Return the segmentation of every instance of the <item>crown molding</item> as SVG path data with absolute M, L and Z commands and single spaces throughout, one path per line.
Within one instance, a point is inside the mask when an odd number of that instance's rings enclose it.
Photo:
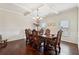
M 5 11 L 11 13 L 20 15 L 24 15 L 23 14 L 18 12 L 7 9 L 3 8 L 0 8 L 1 11 Z
M 32 10 L 21 5 L 16 3 L 13 4 L 16 5 L 16 6 L 21 8 L 29 12 L 32 12 Z

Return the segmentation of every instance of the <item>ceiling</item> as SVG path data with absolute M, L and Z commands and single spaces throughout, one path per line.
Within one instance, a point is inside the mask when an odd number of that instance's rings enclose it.
M 37 8 L 39 8 L 39 16 L 44 17 L 47 15 L 52 13 L 53 14 L 57 14 L 66 10 L 73 8 L 77 6 L 77 4 L 73 3 L 0 3 L 0 10 L 4 10 L 10 12 L 18 14 L 21 14 L 25 16 L 32 14 L 34 16 L 36 16 L 37 11 L 36 13 Z

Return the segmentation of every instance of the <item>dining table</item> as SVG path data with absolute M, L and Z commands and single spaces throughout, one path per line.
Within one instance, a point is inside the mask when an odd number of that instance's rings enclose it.
M 53 34 L 54 35 L 50 34 L 52 35 L 39 35 L 40 40 L 40 44 L 41 48 L 40 46 L 40 52 L 43 54 L 45 54 L 45 51 L 48 51 L 48 47 L 51 42 L 55 40 L 57 36 Z

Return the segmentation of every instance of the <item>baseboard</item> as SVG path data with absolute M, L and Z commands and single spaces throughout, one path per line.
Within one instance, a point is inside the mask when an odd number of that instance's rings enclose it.
M 79 45 L 76 43 L 69 42 L 67 41 L 63 41 L 62 39 L 62 42 L 66 42 L 72 44 Z
M 20 38 L 22 39 L 17 39 L 11 40 L 7 40 L 7 42 L 18 41 L 19 40 L 23 40 L 24 39 L 25 41 L 25 38 Z

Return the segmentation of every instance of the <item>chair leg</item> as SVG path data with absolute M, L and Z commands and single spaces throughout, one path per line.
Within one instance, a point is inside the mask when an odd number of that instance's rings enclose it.
M 29 43 L 29 39 L 26 39 L 26 45 L 30 44 Z
M 5 45 L 7 46 L 7 41 Z
M 57 47 L 55 47 L 55 55 L 57 55 Z
M 59 45 L 59 54 L 61 51 L 61 47 Z
M 4 43 L 5 47 L 7 46 L 7 42 Z

